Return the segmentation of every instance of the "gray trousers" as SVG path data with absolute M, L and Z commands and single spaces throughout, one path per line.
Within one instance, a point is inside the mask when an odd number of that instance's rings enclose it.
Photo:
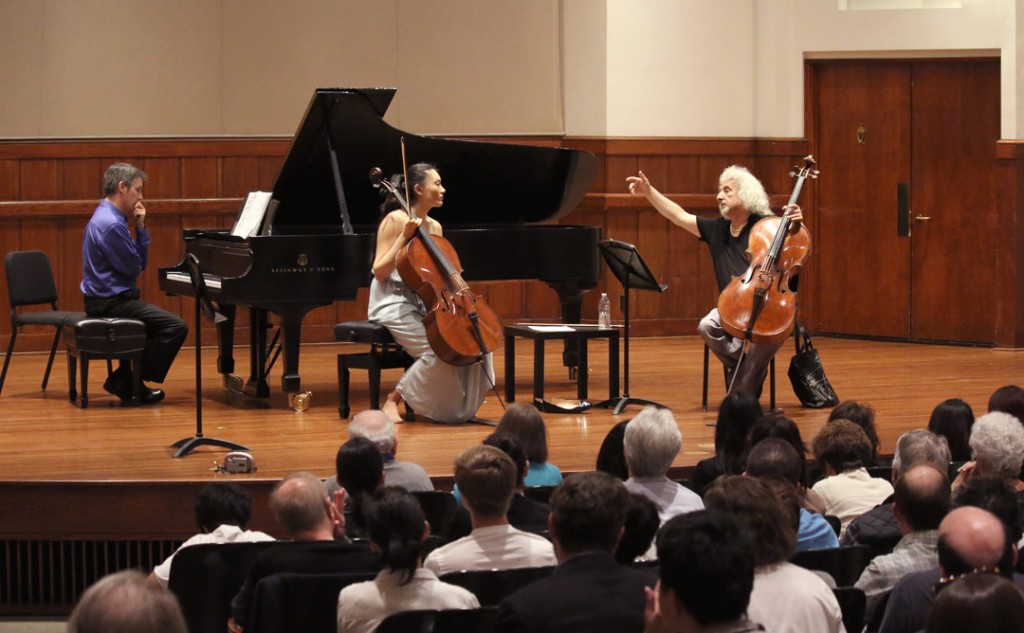
M 703 318 L 698 326 L 698 332 L 706 342 L 709 348 L 721 361 L 730 374 L 735 370 L 743 348 L 743 340 L 730 335 L 722 327 L 719 312 L 715 307 Z M 735 378 L 733 389 L 758 394 L 765 379 L 770 361 L 785 341 L 772 345 L 763 345 L 751 343 Z

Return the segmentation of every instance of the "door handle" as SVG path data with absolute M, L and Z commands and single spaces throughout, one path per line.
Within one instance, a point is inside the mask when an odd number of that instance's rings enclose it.
M 932 218 L 929 216 L 923 216 L 919 214 L 918 214 L 913 218 L 917 221 L 924 221 L 929 220 Z

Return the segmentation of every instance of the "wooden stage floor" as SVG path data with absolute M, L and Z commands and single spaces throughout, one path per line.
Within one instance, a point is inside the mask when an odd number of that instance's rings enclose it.
M 218 475 L 210 470 L 225 452 L 205 447 L 182 459 L 173 459 L 170 444 L 195 432 L 194 350 L 183 349 L 164 387 L 169 396 L 160 406 L 124 409 L 101 389 L 103 364 L 94 361 L 90 408 L 82 411 L 67 401 L 65 359 L 59 353 L 47 392 L 38 390 L 46 359 L 44 354 L 16 355 L 0 400 L 0 482 L 134 482 L 275 480 L 292 471 L 307 470 L 322 476 L 331 475 L 336 448 L 345 440 L 347 422 L 338 418 L 335 354 L 360 350 L 357 346 L 305 345 L 301 365 L 303 386 L 313 392 L 311 409 L 298 414 L 287 407 L 285 395 L 277 391 L 265 402 L 226 392 L 213 368 L 214 349 L 204 350 L 204 434 L 246 444 L 257 459 L 258 471 L 247 475 Z M 815 341 L 839 397 L 874 405 L 884 452 L 890 454 L 899 433 L 926 425 L 931 409 L 944 398 L 963 397 L 979 415 L 984 412 L 989 394 L 1001 385 L 1021 382 L 1024 355 L 1015 351 L 868 341 L 819 337 Z M 719 364 L 712 358 L 709 412 L 701 410 L 702 346 L 699 337 L 641 338 L 631 341 L 630 392 L 635 397 L 657 401 L 672 408 L 683 433 L 683 449 L 674 465 L 681 469 L 692 465 L 712 452 L 714 410 L 724 394 Z M 592 469 L 599 445 L 610 427 L 640 410 L 632 405 L 619 416 L 597 408 L 580 415 L 543 414 L 549 430 L 550 461 L 566 472 Z M 493 430 L 480 424 L 456 427 L 414 422 L 399 426 L 399 458 L 420 462 L 442 487 L 449 481 L 453 457 L 463 448 L 479 441 Z M 779 354 L 777 404 L 799 423 L 808 444 L 826 419 L 829 411 L 801 409 L 785 375 L 792 348 L 788 343 Z M 560 363 L 560 345 L 549 344 L 546 362 L 546 395 L 550 398 L 575 398 L 575 386 Z M 607 396 L 607 343 L 591 341 L 590 399 L 596 402 Z M 517 397 L 529 399 L 532 392 L 532 346 L 522 339 L 517 344 Z M 351 402 L 356 412 L 368 403 L 366 372 L 353 370 Z M 497 420 L 503 410 L 493 393 L 482 406 L 481 417 Z M 503 392 L 503 351 L 494 354 L 499 390 Z M 400 373 L 386 370 L 383 381 L 388 390 Z M 278 388 L 278 367 L 271 388 Z

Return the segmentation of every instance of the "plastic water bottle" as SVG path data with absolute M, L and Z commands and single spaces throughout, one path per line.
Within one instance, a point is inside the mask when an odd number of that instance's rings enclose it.
M 598 303 L 598 323 L 599 329 L 610 329 L 611 327 L 610 301 L 608 297 L 607 293 L 602 293 Z

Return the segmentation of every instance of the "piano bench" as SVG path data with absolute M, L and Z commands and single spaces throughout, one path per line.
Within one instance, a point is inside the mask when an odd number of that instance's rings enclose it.
M 338 354 L 337 363 L 339 390 L 339 417 L 343 419 L 348 418 L 350 411 L 349 396 L 350 368 L 366 369 L 369 375 L 370 409 L 380 409 L 380 379 L 381 369 L 408 368 L 415 361 L 396 342 L 385 327 L 370 321 L 349 321 L 334 325 L 335 339 L 340 342 L 370 344 L 370 350 L 364 353 Z M 407 404 L 406 409 L 407 413 L 412 413 Z
M 68 360 L 69 398 L 73 405 L 78 399 L 81 408 L 88 408 L 88 369 L 90 360 L 96 358 L 108 360 L 108 370 L 113 359 L 128 361 L 132 374 L 133 393 L 131 403 L 138 404 L 141 387 L 141 378 L 140 374 L 142 357 L 146 342 L 146 329 L 144 323 L 135 319 L 87 317 L 64 325 L 62 335 L 67 347 Z M 77 360 L 81 360 L 81 399 L 76 391 Z

